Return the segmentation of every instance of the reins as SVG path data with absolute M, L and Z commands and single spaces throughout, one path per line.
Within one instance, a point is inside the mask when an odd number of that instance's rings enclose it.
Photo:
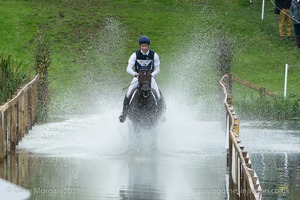
M 134 82 L 123 88 L 122 90 L 124 90 L 128 88 L 132 85 L 136 83 L 137 81 L 138 83 L 138 80 Z

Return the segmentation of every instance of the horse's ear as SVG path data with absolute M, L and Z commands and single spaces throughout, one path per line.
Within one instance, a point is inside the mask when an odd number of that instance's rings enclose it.
M 151 80 L 151 74 L 148 70 L 145 75 L 145 76 L 147 80 Z

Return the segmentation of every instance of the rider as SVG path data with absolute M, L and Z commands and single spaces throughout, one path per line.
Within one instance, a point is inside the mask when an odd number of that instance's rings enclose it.
M 138 73 L 141 69 L 144 70 L 148 70 L 150 71 L 152 76 L 151 81 L 151 88 L 155 90 L 158 100 L 162 99 L 161 98 L 160 92 L 154 77 L 156 75 L 160 72 L 160 62 L 159 57 L 154 51 L 150 49 L 150 39 L 146 36 L 142 36 L 139 40 L 139 44 L 140 48 L 135 52 L 131 55 L 128 61 L 127 72 L 133 76 L 133 79 L 126 95 L 125 96 L 123 104 L 123 110 L 120 116 L 119 117 L 120 122 L 123 123 L 126 119 L 127 111 L 129 106 L 130 98 L 132 91 L 137 87 L 138 83 Z

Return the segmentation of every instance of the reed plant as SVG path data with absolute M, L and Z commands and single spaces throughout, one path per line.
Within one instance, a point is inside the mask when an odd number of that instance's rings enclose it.
M 12 96 L 17 90 L 25 81 L 29 79 L 29 71 L 25 69 L 25 68 L 22 61 L 20 62 L 16 59 L 10 54 L 6 54 L 3 50 L 0 55 L 0 105 L 1 105 L 7 101 L 8 99 L 12 98 Z

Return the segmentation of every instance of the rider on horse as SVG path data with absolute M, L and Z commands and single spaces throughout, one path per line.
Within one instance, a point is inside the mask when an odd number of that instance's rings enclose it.
M 137 76 L 139 71 L 146 70 L 150 71 L 152 76 L 151 81 L 151 87 L 156 93 L 156 97 L 157 95 L 158 102 L 160 102 L 161 97 L 159 89 L 155 80 L 154 77 L 156 75 L 160 72 L 160 62 L 159 57 L 154 51 L 150 49 L 150 39 L 146 36 L 142 36 L 139 40 L 139 44 L 140 48 L 135 52 L 131 55 L 128 61 L 127 72 L 133 76 L 133 79 L 126 95 L 125 96 L 123 104 L 123 110 L 120 116 L 119 117 L 120 122 L 123 123 L 126 119 L 128 109 L 130 100 L 132 93 L 137 86 L 138 84 L 138 80 Z

